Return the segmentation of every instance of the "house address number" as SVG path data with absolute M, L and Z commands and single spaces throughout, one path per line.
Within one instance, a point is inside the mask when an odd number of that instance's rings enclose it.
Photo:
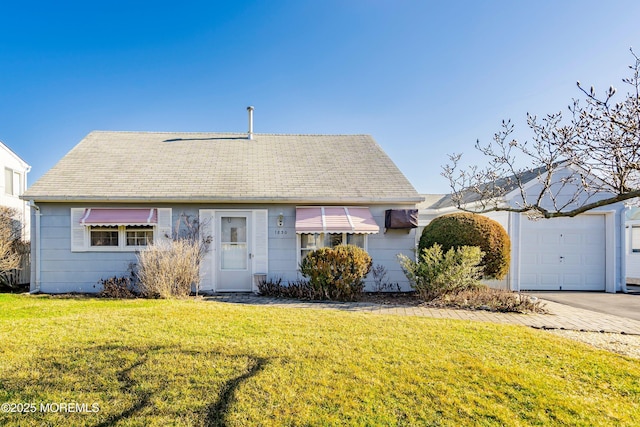
M 288 234 L 288 230 L 284 230 L 278 229 L 274 230 L 275 237 L 284 237 Z

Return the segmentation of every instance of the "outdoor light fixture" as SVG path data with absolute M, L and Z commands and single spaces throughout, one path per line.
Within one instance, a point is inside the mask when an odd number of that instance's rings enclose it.
M 281 212 L 280 212 L 277 218 L 277 226 L 279 227 L 283 227 L 284 225 L 284 214 Z

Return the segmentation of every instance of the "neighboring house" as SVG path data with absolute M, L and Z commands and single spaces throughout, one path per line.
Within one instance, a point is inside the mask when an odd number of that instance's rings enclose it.
M 16 209 L 18 226 L 22 228 L 23 238 L 26 242 L 30 240 L 30 213 L 28 203 L 20 198 L 27 188 L 27 175 L 31 168 L 28 164 L 9 148 L 0 141 L 0 168 L 3 174 L 2 183 L 2 188 L 0 188 L 0 205 Z
M 512 248 L 510 270 L 506 279 L 490 283 L 491 286 L 504 288 L 516 291 L 525 290 L 581 290 L 615 292 L 625 289 L 624 232 L 624 204 L 617 203 L 589 211 L 576 217 L 530 220 L 526 214 L 498 211 L 484 214 L 500 223 L 510 236 Z M 419 205 L 419 237 L 423 228 L 435 217 L 449 213 L 459 212 L 449 195 L 423 195 L 426 200 Z M 527 194 L 538 194 L 540 187 L 538 177 L 540 173 L 545 176 L 544 172 L 534 171 L 523 179 Z M 519 190 L 515 189 L 504 198 L 508 204 L 515 206 L 520 197 Z M 558 180 L 570 174 L 572 166 L 566 166 L 555 173 Z M 572 194 L 572 188 L 566 188 L 567 194 Z M 475 202 L 471 196 L 466 201 L 470 203 Z
M 416 230 L 384 230 L 385 211 L 391 209 L 414 209 L 422 198 L 376 142 L 368 135 L 300 135 L 200 133 L 109 132 L 95 131 L 87 136 L 22 196 L 35 204 L 32 243 L 33 268 L 31 292 L 97 292 L 99 279 L 128 274 L 129 263 L 136 261 L 136 253 L 149 243 L 186 230 L 185 223 L 198 219 L 201 237 L 210 242 L 201 270 L 201 291 L 256 291 L 256 277 L 281 278 L 286 282 L 300 278 L 298 268 L 301 258 L 312 249 L 349 242 L 365 248 L 376 263 L 386 266 L 390 282 L 398 282 L 408 291 L 408 284 L 397 261 L 397 253 L 413 256 Z

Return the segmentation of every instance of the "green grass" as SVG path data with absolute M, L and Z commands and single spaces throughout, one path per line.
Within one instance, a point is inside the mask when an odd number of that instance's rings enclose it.
M 640 361 L 609 353 L 528 328 L 461 321 L 321 310 L 247 306 L 201 301 L 64 299 L 41 296 L 0 295 L 0 403 L 35 403 L 38 412 L 22 414 L 0 412 L 0 425 L 26 426 L 31 425 L 143 426 L 150 425 L 456 425 L 634 425 L 640 418 Z M 63 413 L 39 412 L 40 403 L 99 404 L 98 413 Z

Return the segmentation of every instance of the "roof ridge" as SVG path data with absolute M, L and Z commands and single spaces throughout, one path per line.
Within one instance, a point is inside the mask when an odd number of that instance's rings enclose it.
M 207 134 L 230 135 L 247 135 L 247 132 L 231 132 L 209 131 L 142 131 L 120 130 L 93 130 L 89 133 L 112 133 L 135 134 Z M 253 133 L 253 135 L 276 136 L 367 136 L 371 137 L 371 134 L 361 133 L 350 134 L 346 133 L 331 134 L 311 133 Z

